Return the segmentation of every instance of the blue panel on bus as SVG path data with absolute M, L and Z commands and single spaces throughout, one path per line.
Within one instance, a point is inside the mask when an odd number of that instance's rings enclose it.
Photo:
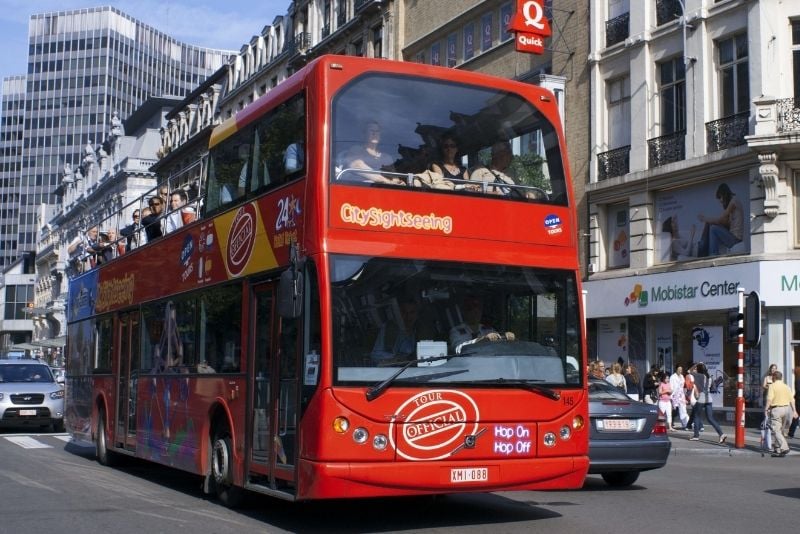
M 98 279 L 98 271 L 95 269 L 71 280 L 69 284 L 69 295 L 67 301 L 67 314 L 68 322 L 78 321 L 89 317 L 94 314 L 97 293 Z

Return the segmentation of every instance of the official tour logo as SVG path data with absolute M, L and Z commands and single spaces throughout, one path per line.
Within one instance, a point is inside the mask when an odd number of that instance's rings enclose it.
M 463 392 L 452 390 L 428 390 L 413 396 L 400 406 L 396 413 L 405 414 L 406 410 L 411 410 L 400 424 L 394 421 L 390 424 L 389 433 L 390 443 L 399 456 L 409 460 L 424 461 L 444 459 L 461 446 L 466 436 L 474 435 L 477 431 L 480 418 L 479 409 L 474 400 Z M 396 423 L 398 426 L 397 443 L 394 442 Z
M 247 204 L 239 208 L 233 220 L 229 233 L 227 247 L 228 270 L 232 276 L 237 276 L 243 271 L 249 260 L 253 250 L 255 240 L 256 212 L 253 204 Z
M 562 221 L 558 215 L 554 214 L 549 214 L 545 216 L 544 225 L 548 234 L 553 235 L 562 233 L 563 231 Z

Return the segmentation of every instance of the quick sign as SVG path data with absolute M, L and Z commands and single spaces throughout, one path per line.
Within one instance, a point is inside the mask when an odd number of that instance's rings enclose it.
M 507 29 L 515 33 L 515 49 L 520 52 L 542 54 L 544 51 L 544 44 L 545 38 L 551 36 L 552 32 L 544 8 L 544 0 L 517 0 L 517 9 Z

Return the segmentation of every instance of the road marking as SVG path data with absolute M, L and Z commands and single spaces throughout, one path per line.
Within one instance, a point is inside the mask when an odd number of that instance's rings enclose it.
M 56 437 L 55 438 L 65 442 L 70 442 L 72 439 L 73 438 L 69 435 L 65 435 L 67 434 L 63 435 L 56 435 L 52 437 Z
M 6 440 L 19 446 L 26 449 L 33 449 L 50 448 L 54 448 L 51 446 L 46 444 L 32 438 L 28 436 L 13 436 L 9 437 L 5 437 Z

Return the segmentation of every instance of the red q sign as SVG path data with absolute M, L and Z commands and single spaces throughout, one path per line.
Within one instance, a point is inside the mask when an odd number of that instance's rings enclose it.
M 518 0 L 516 12 L 509 25 L 509 30 L 516 33 L 516 51 L 529 52 L 541 54 L 544 50 L 544 38 L 549 37 L 552 33 L 549 22 L 545 16 L 543 4 L 543 0 Z

